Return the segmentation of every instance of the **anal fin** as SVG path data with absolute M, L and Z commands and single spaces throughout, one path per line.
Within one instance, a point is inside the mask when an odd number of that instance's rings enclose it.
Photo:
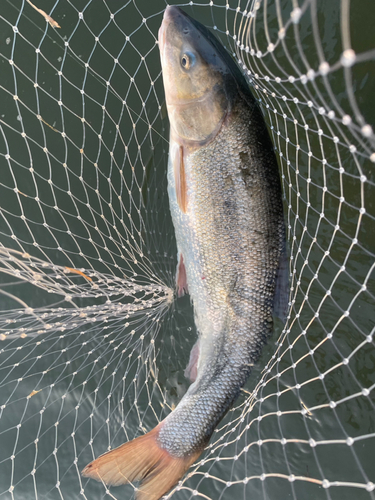
M 191 383 L 195 381 L 197 377 L 198 363 L 200 352 L 200 341 L 198 337 L 198 339 L 191 350 L 189 362 L 184 372 L 185 377 L 189 379 L 190 379 Z

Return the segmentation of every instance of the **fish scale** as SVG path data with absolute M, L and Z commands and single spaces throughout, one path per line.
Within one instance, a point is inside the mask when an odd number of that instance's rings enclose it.
M 260 112 L 253 98 L 251 104 L 239 95 L 228 120 L 224 123 L 220 132 L 210 144 L 201 147 L 184 158 L 188 198 L 186 214 L 181 210 L 177 201 L 173 160 L 169 161 L 168 186 L 171 213 L 176 234 L 178 250 L 184 257 L 188 285 L 200 338 L 200 354 L 198 376 L 174 412 L 168 416 L 159 435 L 160 445 L 176 456 L 182 456 L 207 444 L 213 430 L 234 401 L 250 372 L 250 365 L 256 362 L 264 345 L 272 332 L 272 319 L 276 276 L 284 243 L 284 225 L 279 174 L 272 145 L 263 121 L 253 129 L 250 122 L 255 122 Z

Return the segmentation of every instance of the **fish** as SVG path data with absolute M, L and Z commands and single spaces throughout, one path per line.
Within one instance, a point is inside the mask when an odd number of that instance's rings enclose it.
M 81 475 L 115 486 L 140 480 L 137 500 L 157 500 L 171 489 L 202 454 L 217 426 L 234 403 L 272 333 L 274 316 L 285 317 L 288 297 L 288 272 L 281 182 L 274 148 L 260 108 L 239 68 L 227 51 L 209 30 L 176 6 L 167 6 L 158 37 L 170 132 L 168 171 L 168 194 L 178 253 L 175 293 L 180 296 L 188 292 L 193 305 L 198 339 L 192 350 L 188 367 L 185 372 L 192 382 L 187 391 L 173 411 L 151 431 L 104 454 L 86 466 Z

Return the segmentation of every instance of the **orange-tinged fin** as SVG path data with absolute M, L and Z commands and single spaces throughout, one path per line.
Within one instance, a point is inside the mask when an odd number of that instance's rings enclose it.
M 137 494 L 137 500 L 158 500 L 172 488 L 183 476 L 193 462 L 199 457 L 203 450 L 203 448 L 190 455 L 180 458 L 175 458 L 167 451 L 159 446 L 157 439 L 161 423 L 149 433 L 124 444 L 113 450 L 104 454 L 86 466 L 82 472 L 83 476 L 103 482 L 108 485 L 117 486 L 136 481 L 141 481 Z
M 184 255 L 180 254 L 177 270 L 176 285 L 178 298 L 182 296 L 186 293 L 188 293 L 188 288 L 186 270 L 184 263 L 183 256 Z
M 179 146 L 179 147 L 176 151 L 174 162 L 173 161 L 174 167 L 175 185 L 177 201 L 180 208 L 185 214 L 187 210 L 187 187 L 185 170 L 184 159 L 184 155 L 183 146 Z

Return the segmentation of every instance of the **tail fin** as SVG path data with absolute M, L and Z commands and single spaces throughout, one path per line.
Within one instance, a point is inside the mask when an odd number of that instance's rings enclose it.
M 103 482 L 108 485 L 117 486 L 135 481 L 142 481 L 137 494 L 137 500 L 158 500 L 174 486 L 186 472 L 190 466 L 202 453 L 203 448 L 190 455 L 180 458 L 173 457 L 169 452 L 159 446 L 157 439 L 162 422 L 150 432 L 145 435 L 126 443 L 111 451 L 104 454 L 86 466 L 82 471 L 82 475 Z

